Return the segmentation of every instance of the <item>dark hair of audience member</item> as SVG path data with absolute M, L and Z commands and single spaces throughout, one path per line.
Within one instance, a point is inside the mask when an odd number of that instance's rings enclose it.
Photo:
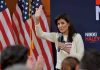
M 28 58 L 29 50 L 27 47 L 20 45 L 16 45 L 12 46 L 6 46 L 8 47 L 4 49 L 1 54 L 1 60 L 0 65 L 1 63 L 1 68 L 2 70 L 8 67 L 9 66 L 13 65 L 14 64 L 25 64 L 26 63 Z M 17 57 L 17 58 L 16 59 L 16 57 Z

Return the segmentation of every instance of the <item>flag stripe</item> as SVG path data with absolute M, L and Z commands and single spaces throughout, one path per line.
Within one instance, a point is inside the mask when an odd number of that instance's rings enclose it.
M 21 40 L 21 38 L 19 36 L 21 35 L 19 25 L 17 19 L 13 13 L 13 18 L 12 19 L 13 23 L 13 27 L 15 35 L 15 36 L 17 40 L 16 42 L 19 44 L 24 44 Z
M 47 69 L 50 69 L 48 66 L 49 64 L 48 61 L 47 61 L 48 59 L 47 58 L 48 55 L 47 56 L 43 47 L 43 45 L 40 38 L 40 39 L 36 36 L 36 33 L 35 33 L 34 21 L 33 21 L 33 29 L 36 37 L 34 37 L 35 41 L 37 41 L 38 44 L 40 45 L 37 46 L 37 45 L 34 46 L 39 49 L 37 49 L 38 52 L 40 50 L 40 53 L 39 54 L 42 54 L 45 60 L 46 66 L 47 66 Z M 34 44 L 36 44 L 36 42 Z M 34 20 L 34 19 L 33 19 Z M 39 46 L 39 47 L 38 46 Z M 43 52 L 44 51 L 44 52 Z M 48 65 L 47 65 L 48 64 Z
M 33 41 L 35 46 L 33 52 L 36 58 L 39 56 L 37 55 L 43 55 L 42 52 L 42 51 L 38 42 L 36 36 L 35 31 L 33 31 L 32 34 L 34 40 Z M 43 70 L 48 70 L 47 67 L 46 63 L 44 61 L 44 66 Z
M 18 40 L 19 45 L 20 43 L 25 44 L 23 43 L 22 43 L 20 39 L 19 38 L 19 31 L 22 36 L 22 30 L 20 28 L 20 22 L 19 24 L 20 18 L 17 12 L 15 10 L 15 14 L 13 14 L 13 26 L 15 26 L 14 29 L 14 31 Z M 16 28 L 18 31 L 18 35 L 16 30 Z M 14 18 L 14 16 L 15 16 L 15 17 Z M 23 35 L 23 37 L 24 37 L 24 36 Z
M 27 32 L 29 35 L 30 37 L 30 31 L 32 31 L 30 25 L 31 27 L 32 22 L 33 21 L 29 19 L 29 21 L 28 19 L 26 23 L 25 21 L 25 27 L 27 31 Z
M 0 47 L 5 48 L 7 45 L 3 36 L 0 30 L 0 39 L 2 46 Z
M 16 13 L 13 15 L 15 15 L 18 22 L 19 27 L 16 28 L 19 28 L 19 31 L 23 38 L 25 39 L 24 32 L 21 25 L 22 25 L 21 20 L 23 19 L 19 16 L 22 14 L 18 13 L 22 11 L 18 10 L 18 7 L 16 5 L 17 10 L 13 13 Z M 14 24 L 17 24 L 15 21 L 14 19 Z M 23 45 L 25 43 L 24 41 Z
M 15 23 L 14 25 L 13 23 L 13 27 L 15 35 L 15 36 L 17 40 L 16 42 L 20 44 L 21 44 L 21 40 L 19 38 L 19 32 L 17 27 Z M 14 23 L 14 21 L 12 22 Z
M 19 27 L 18 25 L 17 29 L 18 27 L 21 35 L 22 35 L 24 43 L 21 44 L 25 45 L 24 44 L 27 46 L 29 46 L 29 44 L 28 44 L 26 39 L 25 36 L 25 26 L 22 20 L 22 16 L 21 18 L 22 15 L 20 10 L 18 6 L 16 4 L 16 10 L 13 15 L 15 15 L 16 20 L 17 19 Z M 14 22 L 14 24 L 18 24 L 15 22 Z M 13 21 L 15 21 L 15 20 L 14 18 Z
M 42 41 L 40 40 L 42 39 L 37 38 L 38 42 L 40 45 L 41 50 L 46 63 L 48 69 L 50 69 L 50 67 L 47 56 L 45 51 L 47 50 L 44 50 Z M 46 45 L 45 47 L 47 47 Z
M 7 9 L 4 11 L 3 10 L 3 15 L 5 19 L 6 17 L 5 21 L 9 24 L 7 24 L 10 32 L 11 33 L 10 40 L 11 40 L 13 41 L 10 41 L 10 45 L 11 43 L 14 44 L 15 43 L 13 30 L 12 25 L 11 19 L 8 18 L 10 18 L 8 14 L 10 12 L 6 11 L 6 10 L 9 10 Z
M 46 53 L 47 48 L 46 50 L 45 48 L 49 46 L 45 45 L 44 46 L 42 41 L 44 40 L 38 38 L 37 35 L 36 38 L 40 46 L 40 48 L 42 52 L 42 54 L 44 58 L 48 69 L 50 69 L 50 63 L 49 65 L 48 55 Z M 34 18 L 33 19 L 35 22 Z M 34 24 L 34 22 L 32 23 Z M 34 25 L 32 26 L 34 27 Z M 34 30 L 34 28 L 32 29 Z M 36 33 L 34 34 L 36 35 Z M 34 31 L 34 32 L 35 32 L 36 31 Z M 50 51 L 48 51 L 48 52 L 49 52 Z
M 45 28 L 47 28 L 44 24 L 43 19 L 42 21 L 42 16 L 40 19 L 42 29 L 46 32 L 47 32 L 47 29 Z M 47 41 L 48 46 L 50 50 L 50 53 L 52 53 L 52 48 L 50 42 Z
M 3 47 L 1 46 L 3 46 L 0 40 L 0 53 L 3 49 Z
M 13 23 L 13 28 L 16 36 L 15 36 L 17 39 L 18 44 L 24 44 L 24 39 L 20 31 L 20 29 L 18 21 L 15 15 L 13 13 L 13 19 L 12 17 Z
M 50 32 L 48 23 L 46 19 L 46 17 L 42 9 L 42 14 L 40 19 L 41 23 L 43 26 L 42 27 L 44 31 L 49 32 Z M 47 41 L 51 54 L 53 57 L 52 53 L 52 50 L 51 43 Z
M 42 39 L 43 46 L 48 57 L 48 58 L 50 65 L 49 63 L 50 66 L 53 65 L 52 54 L 51 56 L 52 53 L 50 48 L 52 48 L 51 45 L 48 44 L 48 41 Z M 44 29 L 42 30 L 46 30 L 43 23 L 41 21 L 41 27 Z M 46 47 L 45 48 L 45 46 L 46 46 Z
M 46 17 L 44 15 L 43 11 L 42 11 L 42 14 L 40 19 L 41 25 L 42 28 L 45 32 L 49 32 L 49 27 L 48 27 L 48 23 L 47 23 Z M 49 59 L 49 63 L 52 64 L 50 66 L 52 65 L 53 66 L 53 55 L 52 55 L 52 47 L 51 47 L 51 43 L 48 41 L 45 42 L 43 41 L 46 46 L 48 46 L 48 48 L 47 48 L 49 52 L 48 53 L 49 56 L 48 57 L 49 57 L 48 59 Z M 50 58 L 51 55 L 51 58 Z M 49 49 L 48 48 L 49 48 Z M 47 50 L 46 50 L 47 51 Z
M 0 30 L 4 33 L 2 33 L 5 41 L 7 45 L 8 44 L 9 46 L 10 43 L 8 39 L 7 35 L 5 31 L 1 21 L 0 22 Z M 1 38 L 1 40 L 2 40 L 2 39 Z

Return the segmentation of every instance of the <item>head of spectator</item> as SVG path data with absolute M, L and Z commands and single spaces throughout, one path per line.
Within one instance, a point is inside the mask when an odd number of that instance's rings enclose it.
M 30 70 L 42 70 L 43 69 L 44 61 L 42 56 L 40 55 L 39 54 L 38 58 L 36 62 L 35 61 L 32 57 L 33 56 L 29 56 L 30 52 L 29 48 L 25 47 L 27 46 L 19 45 L 15 45 L 11 46 L 6 46 L 8 47 L 4 49 L 1 53 L 1 60 L 0 61 L 1 69 L 4 70 L 7 68 L 11 68 L 9 67 L 13 68 L 12 66 L 17 64 L 21 64 L 22 65 L 27 67 L 25 68 L 28 68 Z M 14 66 L 15 69 L 16 66 Z M 21 68 L 20 70 L 22 70 Z
M 14 64 L 22 64 L 31 65 L 33 63 L 33 59 L 32 61 L 31 57 L 28 57 L 29 53 L 29 48 L 26 47 L 21 45 L 14 45 L 12 46 L 7 46 L 1 53 L 1 60 L 0 65 L 1 63 L 1 68 L 2 70 L 8 67 L 9 66 L 10 66 Z M 30 65 L 30 67 L 31 67 L 31 66 Z
M 61 70 L 79 70 L 79 63 L 80 63 L 78 59 L 74 57 L 68 57 L 64 59 L 61 66 Z
M 100 70 L 100 51 L 97 50 L 93 48 L 91 49 L 90 49 L 87 51 L 85 53 L 82 60 L 81 65 L 81 69 L 92 70 Z

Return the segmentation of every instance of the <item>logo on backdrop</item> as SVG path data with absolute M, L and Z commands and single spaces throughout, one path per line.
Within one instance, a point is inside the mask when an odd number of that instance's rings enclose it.
M 85 41 L 90 42 L 95 42 L 100 41 L 100 36 L 98 36 L 97 32 L 86 32 L 85 35 Z
M 99 21 L 100 19 L 100 0 L 96 0 L 96 20 Z

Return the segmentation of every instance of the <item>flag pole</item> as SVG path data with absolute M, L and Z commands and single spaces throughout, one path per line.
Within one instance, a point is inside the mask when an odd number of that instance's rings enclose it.
M 29 45 L 30 49 L 30 56 L 32 56 L 34 47 L 33 43 L 32 34 L 32 3 L 31 5 L 32 1 L 33 0 L 28 0 L 29 4 L 28 10 L 29 14 L 29 21 L 30 33 L 30 47 Z

